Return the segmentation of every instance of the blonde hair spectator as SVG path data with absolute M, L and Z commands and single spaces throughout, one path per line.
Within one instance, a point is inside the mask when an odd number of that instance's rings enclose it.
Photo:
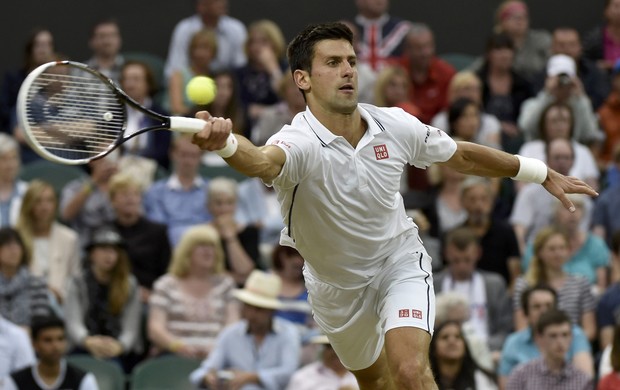
M 188 275 L 191 260 L 190 255 L 194 247 L 201 244 L 214 245 L 216 261 L 212 274 L 219 274 L 225 272 L 224 253 L 221 244 L 219 235 L 216 229 L 208 225 L 199 225 L 190 228 L 185 232 L 174 251 L 171 263 L 168 272 L 177 277 L 182 278 Z
M 286 48 L 286 41 L 280 27 L 272 21 L 267 19 L 263 19 L 251 23 L 248 28 L 248 37 L 254 32 L 259 32 L 265 35 L 267 39 L 268 39 L 277 58 L 282 58 L 285 56 Z M 250 40 L 248 39 L 245 45 L 246 54 L 249 55 L 249 46 Z

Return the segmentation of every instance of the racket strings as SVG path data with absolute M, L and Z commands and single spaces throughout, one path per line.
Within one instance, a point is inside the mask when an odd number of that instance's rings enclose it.
M 92 158 L 108 151 L 118 140 L 125 126 L 125 112 L 123 104 L 110 87 L 96 76 L 83 70 L 65 65 L 52 66 L 34 80 L 28 91 L 28 102 L 25 119 L 30 127 L 32 135 L 41 146 L 51 153 L 63 158 L 75 160 Z

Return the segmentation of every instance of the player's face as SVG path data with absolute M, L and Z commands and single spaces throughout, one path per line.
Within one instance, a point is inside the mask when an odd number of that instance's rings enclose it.
M 350 114 L 356 109 L 358 101 L 358 77 L 356 65 L 357 59 L 352 45 L 347 40 L 325 40 L 315 44 L 314 56 L 312 62 L 312 70 L 302 87 L 306 92 L 309 107 L 318 105 L 328 112 Z
M 67 345 L 64 328 L 49 328 L 41 331 L 33 342 L 33 346 L 38 357 L 45 363 L 52 364 L 59 362 L 65 354 L 67 347 Z

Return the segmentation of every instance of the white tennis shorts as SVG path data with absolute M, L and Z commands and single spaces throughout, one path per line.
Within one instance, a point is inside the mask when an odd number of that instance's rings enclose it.
M 347 369 L 356 371 L 367 368 L 377 360 L 384 344 L 385 333 L 391 329 L 402 327 L 414 327 L 422 329 L 432 334 L 435 316 L 435 298 L 432 276 L 431 257 L 424 251 L 407 251 L 406 247 L 420 249 L 419 245 L 404 245 L 403 249 L 388 258 L 382 268 L 368 286 L 352 289 L 343 289 L 321 281 L 308 272 L 304 273 L 315 320 L 328 337 L 332 346 Z M 408 238 L 417 241 L 417 237 Z

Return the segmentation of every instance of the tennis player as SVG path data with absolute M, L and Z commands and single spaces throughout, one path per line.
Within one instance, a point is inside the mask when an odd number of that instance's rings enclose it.
M 437 389 L 427 358 L 434 321 L 434 295 L 431 271 L 431 262 L 418 235 L 417 227 L 406 215 L 399 189 L 400 178 L 407 163 L 423 168 L 435 163 L 444 164 L 462 173 L 493 177 L 508 177 L 541 184 L 570 210 L 574 207 L 565 194 L 574 192 L 597 195 L 592 189 L 579 180 L 560 175 L 538 160 L 520 157 L 471 143 L 454 141 L 443 131 L 426 125 L 398 108 L 380 108 L 366 104 L 358 104 L 358 78 L 351 31 L 340 22 L 307 26 L 289 45 L 288 56 L 294 79 L 306 99 L 307 108 L 269 139 L 266 146 L 256 147 L 245 138 L 230 133 L 233 125 L 229 119 L 213 118 L 205 111 L 196 116 L 209 121 L 203 130 L 194 136 L 194 143 L 203 149 L 216 151 L 233 167 L 246 175 L 261 178 L 266 185 L 275 187 L 285 225 L 281 235 L 281 244 L 295 247 L 306 260 L 304 274 L 315 318 L 345 366 L 355 374 L 361 389 Z

